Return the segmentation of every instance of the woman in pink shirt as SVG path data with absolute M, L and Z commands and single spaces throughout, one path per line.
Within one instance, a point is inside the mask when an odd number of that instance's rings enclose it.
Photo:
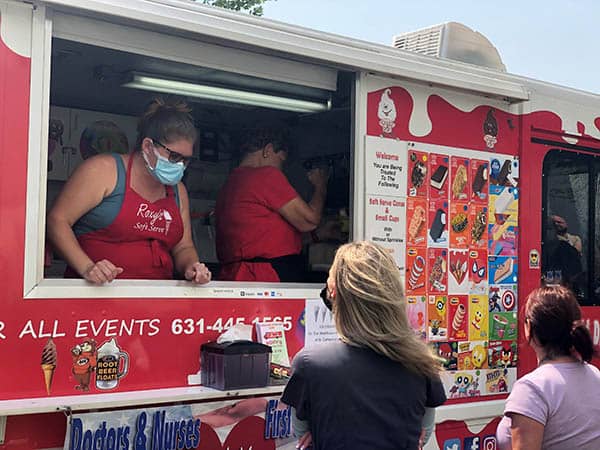
M 525 336 L 535 352 L 538 360 L 538 368 L 518 380 L 507 400 L 503 417 L 497 429 L 498 449 L 503 450 L 563 450 L 567 449 L 590 450 L 600 450 L 600 371 L 589 363 L 597 353 L 590 332 L 581 319 L 581 310 L 572 292 L 565 287 L 553 286 L 535 289 L 528 297 L 525 314 Z

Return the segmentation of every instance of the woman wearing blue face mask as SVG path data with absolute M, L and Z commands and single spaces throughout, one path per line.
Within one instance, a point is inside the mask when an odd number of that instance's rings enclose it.
M 67 182 L 48 216 L 48 236 L 56 251 L 61 254 L 69 266 L 64 277 L 80 277 L 97 284 L 109 282 L 116 278 L 141 279 L 171 279 L 176 272 L 195 283 L 207 283 L 211 277 L 210 271 L 200 262 L 192 240 L 188 196 L 181 179 L 192 155 L 196 132 L 189 108 L 181 101 L 156 99 L 148 107 L 138 123 L 138 137 L 134 150 L 125 156 L 117 153 L 98 155 L 88 159 L 79 166 Z

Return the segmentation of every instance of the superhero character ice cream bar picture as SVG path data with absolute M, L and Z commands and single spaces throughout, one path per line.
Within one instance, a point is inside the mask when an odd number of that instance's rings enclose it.
M 429 345 L 434 349 L 435 354 L 440 358 L 444 369 L 449 370 L 457 370 L 457 357 L 458 353 L 457 346 L 457 342 L 434 342 Z
M 469 292 L 473 295 L 487 295 L 488 283 L 487 251 L 483 250 L 469 250 Z
M 489 312 L 511 312 L 516 310 L 517 306 L 517 285 L 502 284 L 500 285 L 490 285 L 489 290 Z

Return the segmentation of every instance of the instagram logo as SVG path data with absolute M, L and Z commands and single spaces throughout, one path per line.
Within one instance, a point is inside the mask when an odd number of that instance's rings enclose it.
M 492 435 L 483 438 L 482 447 L 483 450 L 497 450 L 496 438 Z

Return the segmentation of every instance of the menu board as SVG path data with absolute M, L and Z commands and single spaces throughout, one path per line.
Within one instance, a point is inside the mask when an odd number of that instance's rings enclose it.
M 406 199 L 401 197 L 386 197 L 374 195 L 368 195 L 366 207 L 366 221 L 367 239 L 377 243 L 388 249 L 394 258 L 399 268 L 404 271 L 406 242 L 405 241 Z
M 519 160 L 509 156 L 426 144 L 408 143 L 369 136 L 367 140 L 366 226 L 367 238 L 391 248 L 397 260 L 402 255 L 404 261 L 397 264 L 405 270 L 405 292 L 407 296 L 409 321 L 417 334 L 427 341 L 444 362 L 443 380 L 448 398 L 476 397 L 509 392 L 516 379 L 517 341 L 517 310 L 519 211 Z M 405 178 L 391 187 L 378 185 L 387 175 L 377 154 L 392 154 L 405 170 L 398 170 Z
M 366 150 L 365 161 L 365 188 L 366 194 L 365 217 L 365 234 L 367 239 L 377 243 L 390 251 L 401 271 L 404 272 L 406 257 L 406 216 L 407 200 L 406 196 L 407 186 L 407 143 L 395 140 L 367 136 L 365 143 Z M 426 228 L 421 222 L 412 241 L 418 240 L 424 246 Z M 426 220 L 424 206 L 411 204 L 411 208 L 417 207 L 422 213 L 422 219 Z
M 406 175 L 407 165 L 407 160 L 406 143 L 400 141 L 380 138 L 371 136 L 366 136 L 366 145 L 366 193 L 373 194 L 401 197 L 405 197 L 407 179 Z

